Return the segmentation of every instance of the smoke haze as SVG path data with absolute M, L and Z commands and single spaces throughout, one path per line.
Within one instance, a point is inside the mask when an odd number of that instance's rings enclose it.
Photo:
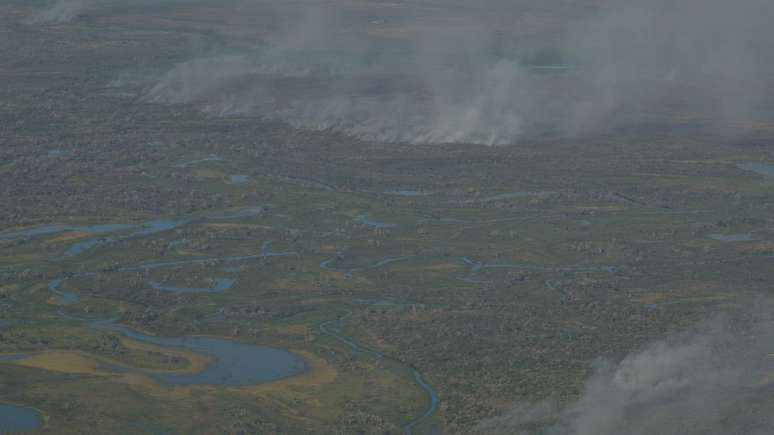
M 26 24 L 50 24 L 71 22 L 88 9 L 91 5 L 91 0 L 55 0 L 49 7 L 39 12 L 26 20 Z
M 749 434 L 759 435 L 774 433 L 774 418 L 771 413 L 774 367 L 774 324 L 771 318 L 763 317 L 764 309 L 736 313 L 737 320 L 717 319 L 704 323 L 692 331 L 652 344 L 617 363 L 602 360 L 596 363 L 594 373 L 587 382 L 579 400 L 563 406 L 551 400 L 535 404 L 518 403 L 505 415 L 484 421 L 477 428 L 483 433 L 494 434 L 598 435 L 694 434 L 715 435 Z M 748 325 L 739 327 L 739 318 Z M 769 309 L 772 304 L 761 304 Z
M 253 48 L 194 59 L 174 66 L 145 90 L 146 101 L 196 105 L 218 116 L 245 114 L 284 121 L 301 128 L 338 130 L 371 140 L 419 143 L 463 142 L 500 145 L 538 136 L 572 137 L 603 133 L 615 128 L 648 125 L 668 130 L 687 125 L 731 129 L 742 123 L 766 121 L 765 110 L 770 102 L 774 68 L 769 54 L 774 48 L 774 31 L 769 23 L 774 14 L 774 3 L 762 0 L 606 1 L 588 2 L 555 0 L 546 2 L 486 0 L 473 5 L 453 2 L 444 7 L 421 1 L 396 4 L 358 3 L 349 9 L 319 2 L 301 2 L 283 18 L 288 21 L 270 31 L 266 42 Z

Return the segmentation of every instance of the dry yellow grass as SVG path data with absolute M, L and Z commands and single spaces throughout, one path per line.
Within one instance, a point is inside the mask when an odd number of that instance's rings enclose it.
M 302 324 L 287 324 L 285 325 L 274 325 L 271 329 L 279 334 L 301 335 L 305 335 L 309 333 L 309 326 Z
M 27 262 L 32 262 L 41 260 L 44 256 L 37 254 L 21 254 L 17 255 L 5 256 L 0 256 L 0 264 L 17 264 Z
M 58 372 L 96 376 L 103 381 L 126 385 L 142 393 L 162 400 L 187 401 L 206 394 L 228 391 L 270 404 L 281 414 L 302 424 L 315 426 L 333 424 L 340 413 L 342 404 L 348 400 L 355 400 L 362 394 L 363 380 L 360 376 L 342 376 L 335 367 L 311 351 L 300 349 L 289 349 L 306 362 L 306 371 L 299 375 L 263 384 L 236 387 L 204 385 L 172 386 L 160 384 L 151 377 L 142 373 L 115 373 L 100 369 L 100 364 L 103 360 L 96 356 L 80 351 L 49 351 L 29 356 L 15 362 L 20 365 Z M 405 390 L 407 386 L 398 384 L 405 381 L 387 373 L 380 372 L 379 383 L 399 391 Z M 154 346 L 127 340 L 126 344 L 137 350 L 151 350 Z M 283 326 L 287 332 L 307 332 L 305 325 L 292 324 Z
M 271 227 L 264 226 L 252 224 L 227 223 L 208 223 L 203 225 L 208 228 L 219 229 L 248 229 L 252 230 L 263 229 L 271 229 Z
M 77 351 L 47 351 L 30 356 L 16 361 L 15 363 L 22 366 L 39 368 L 57 372 L 83 374 L 104 375 L 107 373 L 98 369 L 98 361 L 84 353 Z
M 681 303 L 700 303 L 725 301 L 729 299 L 728 295 L 716 292 L 708 292 L 713 289 L 718 289 L 718 286 L 711 282 L 695 281 L 686 281 L 680 283 L 672 289 L 644 290 L 637 293 L 632 299 L 633 302 L 645 304 L 654 304 L 662 302 Z
M 438 271 L 449 270 L 453 270 L 457 269 L 464 268 L 464 266 L 458 264 L 446 263 L 441 263 L 443 264 L 438 264 L 427 266 L 423 269 L 430 270 Z
M 108 375 L 113 374 L 99 368 L 100 363 L 123 365 L 121 362 L 80 351 L 58 350 L 53 350 L 36 353 L 14 362 L 19 365 L 44 369 L 57 372 L 102 375 Z M 139 352 L 157 352 L 172 356 L 183 358 L 189 362 L 187 367 L 179 369 L 142 369 L 149 373 L 194 373 L 202 371 L 213 362 L 212 357 L 183 349 L 167 348 L 124 338 L 120 340 L 128 349 Z
M 295 353 L 303 357 L 307 365 L 307 371 L 300 375 L 268 383 L 236 388 L 235 390 L 247 395 L 256 396 L 267 399 L 282 409 L 282 413 L 290 418 L 318 425 L 321 420 L 331 424 L 336 419 L 339 405 L 328 400 L 321 400 L 321 390 L 335 382 L 339 377 L 338 371 L 328 363 L 311 352 L 303 350 L 294 350 Z
M 203 255 L 199 252 L 188 250 L 178 250 L 175 252 L 179 255 L 184 256 L 192 256 Z
M 644 293 L 637 296 L 632 299 L 635 302 L 643 304 L 654 304 L 662 301 L 666 299 L 666 295 L 662 292 L 647 292 L 649 293 Z
M 738 251 L 757 253 L 766 253 L 774 251 L 774 242 L 762 241 L 763 242 L 747 243 L 738 245 Z
M 730 297 L 726 295 L 715 294 L 715 295 L 698 296 L 692 297 L 680 298 L 675 302 L 686 303 L 696 303 L 717 302 L 726 301 L 730 299 Z
M 306 289 L 310 288 L 314 286 L 314 280 L 310 278 L 309 279 L 301 278 L 278 278 L 271 281 L 270 288 L 292 291 L 297 291 L 301 289 Z
M 293 349 L 292 352 L 301 356 L 305 361 L 307 368 L 305 372 L 299 375 L 263 384 L 236 388 L 237 390 L 245 393 L 258 394 L 264 394 L 284 392 L 294 395 L 301 395 L 312 396 L 314 393 L 308 389 L 322 386 L 334 382 L 338 376 L 338 371 L 326 361 L 308 350 Z
M 53 237 L 46 240 L 49 243 L 54 243 L 67 242 L 85 238 L 93 236 L 93 233 L 85 232 L 66 232 Z
M 0 287 L 0 294 L 9 294 L 14 292 L 18 290 L 18 285 L 16 284 L 9 284 L 1 286 Z
M 574 208 L 579 211 L 618 211 L 627 210 L 628 208 L 624 206 L 578 206 Z
M 124 338 L 120 340 L 128 349 L 144 352 L 157 352 L 172 356 L 176 356 L 186 359 L 189 363 L 188 367 L 181 369 L 171 369 L 173 370 L 159 369 L 153 370 L 147 369 L 143 371 L 165 373 L 163 372 L 186 373 L 196 373 L 201 371 L 214 362 L 213 358 L 207 355 L 201 354 L 185 349 L 162 347 L 129 339 Z
M 14 361 L 18 365 L 39 368 L 56 372 L 107 376 L 115 373 L 100 369 L 100 363 L 107 362 L 115 364 L 115 361 L 90 354 L 82 351 L 60 350 L 51 350 L 33 354 Z M 293 348 L 292 352 L 302 356 L 308 369 L 302 374 L 264 384 L 234 388 L 242 392 L 259 393 L 275 392 L 293 387 L 314 387 L 333 382 L 338 375 L 337 370 L 327 362 L 310 351 Z M 210 357 L 185 350 L 161 348 L 157 346 L 123 338 L 122 342 L 131 349 L 142 351 L 162 351 L 167 354 L 182 356 L 192 361 L 190 365 L 184 369 L 176 370 L 162 370 L 142 369 L 146 373 L 192 373 L 201 371 L 212 362 Z M 276 328 L 283 329 L 287 332 L 303 334 L 308 333 L 308 327 L 297 323 Z

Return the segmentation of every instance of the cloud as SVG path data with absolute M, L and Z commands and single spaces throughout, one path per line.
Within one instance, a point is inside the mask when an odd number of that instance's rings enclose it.
M 481 433 L 496 434 L 596 435 L 683 435 L 687 434 L 720 435 L 747 434 L 753 435 L 774 433 L 774 418 L 771 414 L 774 362 L 769 354 L 774 350 L 774 322 L 765 316 L 764 308 L 736 312 L 733 320 L 715 318 L 694 329 L 651 344 L 616 363 L 608 360 L 596 361 L 594 372 L 577 401 L 562 405 L 550 400 L 535 404 L 519 403 L 503 415 L 480 422 L 478 429 Z M 771 303 L 758 304 L 770 308 Z

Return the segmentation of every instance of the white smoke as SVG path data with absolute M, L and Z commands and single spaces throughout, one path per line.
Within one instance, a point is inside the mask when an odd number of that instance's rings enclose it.
M 598 361 L 594 374 L 588 381 L 579 400 L 561 407 L 554 400 L 534 404 L 520 403 L 504 415 L 481 422 L 478 428 L 481 433 L 496 434 L 601 435 L 684 435 L 688 434 L 719 435 L 747 434 L 758 435 L 774 433 L 774 417 L 769 411 L 774 403 L 771 393 L 774 389 L 774 362 L 769 354 L 774 350 L 774 323 L 770 320 L 758 321 L 751 327 L 736 329 L 732 323 L 718 320 L 704 324 L 695 331 L 652 344 L 644 349 L 628 356 L 618 363 Z
M 49 7 L 37 13 L 25 20 L 26 24 L 49 24 L 64 23 L 73 21 L 83 13 L 88 10 L 91 5 L 91 0 L 55 0 L 53 4 Z
M 247 55 L 231 55 L 192 60 L 175 66 L 146 91 L 145 98 L 150 102 L 199 104 L 206 112 L 222 116 L 242 114 L 256 114 L 266 119 L 280 120 L 302 128 L 325 130 L 336 129 L 356 136 L 383 141 L 421 143 L 460 142 L 482 143 L 491 145 L 508 143 L 520 134 L 523 126 L 518 106 L 514 100 L 526 86 L 527 75 L 517 63 L 506 59 L 498 59 L 467 66 L 464 70 L 446 69 L 439 64 L 430 65 L 423 71 L 400 71 L 382 63 L 348 62 L 339 55 L 293 45 Z
M 145 94 L 148 101 L 182 104 L 193 103 L 216 115 L 250 114 L 310 129 L 335 129 L 368 139 L 420 143 L 455 142 L 506 144 L 537 135 L 572 136 L 594 134 L 620 126 L 647 124 L 656 119 L 664 129 L 681 119 L 696 119 L 718 128 L 767 115 L 774 87 L 774 28 L 768 24 L 774 13 L 774 2 L 762 0 L 685 0 L 677 2 L 669 0 L 600 0 L 570 16 L 565 2 L 483 0 L 478 5 L 448 6 L 451 12 L 459 8 L 460 27 L 434 27 L 405 42 L 366 37 L 348 15 L 314 2 L 303 2 L 303 14 L 270 36 L 267 49 L 205 58 L 178 64 L 160 78 Z M 565 21 L 551 38 L 490 30 L 480 23 L 482 15 L 501 6 L 513 23 L 522 22 L 537 10 L 550 17 L 552 12 Z M 418 4 L 404 3 L 401 19 L 420 28 L 426 18 Z M 524 54 L 532 47 L 549 47 L 554 64 L 531 64 Z

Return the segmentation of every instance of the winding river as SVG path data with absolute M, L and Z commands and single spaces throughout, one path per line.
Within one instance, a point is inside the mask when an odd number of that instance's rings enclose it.
M 231 288 L 234 284 L 234 280 L 229 278 L 217 278 L 213 280 L 211 287 L 181 287 L 167 286 L 155 281 L 149 281 L 148 283 L 151 288 L 162 291 L 174 293 L 213 293 L 222 292 Z
M 434 414 L 437 409 L 439 401 L 437 394 L 432 388 L 424 379 L 423 375 L 415 368 L 397 360 L 387 357 L 380 353 L 366 348 L 360 345 L 351 338 L 341 333 L 342 325 L 352 316 L 352 311 L 347 311 L 344 315 L 320 324 L 319 330 L 323 333 L 348 346 L 354 354 L 363 355 L 377 360 L 378 361 L 389 359 L 409 369 L 413 376 L 414 381 L 419 388 L 424 391 L 427 397 L 427 406 L 423 409 L 422 413 L 404 424 L 402 428 L 405 435 L 412 435 L 415 428 L 420 424 L 426 421 Z M 356 299 L 357 303 L 377 303 L 382 302 L 377 300 L 373 301 L 362 299 Z M 395 304 L 395 302 L 389 301 L 385 301 L 390 304 Z
M 107 272 L 125 272 L 142 271 L 170 267 L 198 264 L 209 264 L 234 262 L 255 259 L 275 257 L 294 256 L 298 255 L 296 251 L 284 252 L 274 252 L 271 248 L 271 241 L 267 241 L 262 244 L 261 251 L 257 254 L 243 256 L 221 257 L 215 257 L 173 261 L 153 262 L 137 265 L 115 267 Z M 234 280 L 229 278 L 216 278 L 210 287 L 193 287 L 189 288 L 183 287 L 165 286 L 159 282 L 149 281 L 149 286 L 157 290 L 178 293 L 206 293 L 221 292 L 229 289 L 234 285 Z M 80 298 L 77 293 L 61 290 L 60 286 L 65 278 L 60 276 L 49 281 L 48 286 L 50 292 L 55 296 L 54 301 L 56 305 L 71 305 L 79 302 Z M 88 276 L 93 276 L 97 272 L 86 272 L 67 275 L 66 278 L 72 278 Z
M 141 224 L 112 224 L 76 225 L 54 224 L 14 231 L 0 232 L 0 240 L 13 240 L 28 237 L 36 237 L 68 232 L 96 234 L 101 236 L 92 238 L 72 244 L 64 252 L 64 257 L 75 257 L 94 247 L 112 242 L 132 239 L 151 235 L 174 229 L 195 222 L 205 220 L 227 220 L 254 217 L 259 215 L 264 210 L 264 206 L 245 208 L 232 212 L 213 214 L 198 217 L 194 216 L 152 219 Z M 114 233 L 139 228 L 138 230 L 125 235 L 113 235 Z
M 360 267 L 340 269 L 331 265 L 339 260 L 335 257 L 322 261 L 319 265 L 320 268 L 326 270 L 345 273 L 345 278 L 350 279 L 354 272 L 359 272 L 376 269 L 394 263 L 406 260 L 412 258 L 412 256 L 400 256 L 396 257 L 387 257 L 371 265 L 364 266 Z

